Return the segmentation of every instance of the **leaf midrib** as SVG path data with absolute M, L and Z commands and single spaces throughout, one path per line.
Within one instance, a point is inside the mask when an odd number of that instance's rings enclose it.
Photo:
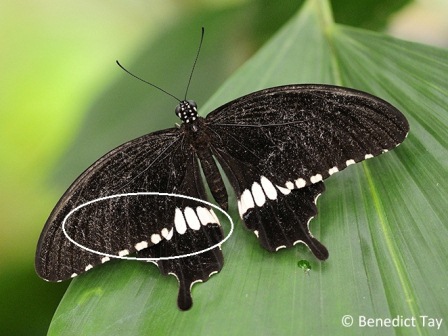
M 400 284 L 407 299 L 406 302 L 413 316 L 420 316 L 419 310 L 416 304 L 416 300 L 409 278 L 405 272 L 405 268 L 400 258 L 396 246 L 393 241 L 391 232 L 384 214 L 385 212 L 380 199 L 378 191 L 374 182 L 373 177 L 367 164 L 362 163 L 363 170 L 368 182 L 369 191 L 376 211 L 386 245 L 390 256 L 399 279 Z M 343 85 L 340 65 L 332 37 L 337 30 L 337 26 L 334 22 L 332 15 L 331 9 L 327 1 L 313 2 L 319 6 L 318 14 L 319 22 L 322 28 L 323 33 L 331 51 L 331 62 L 334 80 L 337 85 Z M 381 269 L 380 264 L 380 275 L 385 283 L 387 279 Z M 417 329 L 419 334 L 423 334 L 421 326 L 417 324 Z M 387 295 L 386 298 L 390 309 L 393 308 Z

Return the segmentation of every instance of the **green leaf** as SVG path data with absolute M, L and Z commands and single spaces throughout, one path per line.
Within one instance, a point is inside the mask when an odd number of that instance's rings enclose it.
M 448 51 L 395 39 L 383 35 L 334 24 L 327 0 L 307 1 L 297 16 L 293 17 L 262 49 L 223 85 L 202 109 L 202 114 L 234 98 L 261 88 L 290 83 L 328 83 L 352 87 L 372 93 L 394 104 L 409 118 L 411 129 L 408 139 L 394 151 L 349 168 L 326 180 L 327 191 L 319 199 L 319 215 L 311 222 L 311 230 L 330 250 L 330 259 L 322 264 L 303 246 L 272 253 L 263 250 L 253 235 L 244 230 L 241 223 L 237 224 L 234 235 L 223 247 L 225 268 L 205 284 L 196 284 L 193 289 L 194 308 L 184 313 L 176 308 L 177 285 L 175 277 L 162 277 L 155 266 L 134 262 L 114 261 L 73 280 L 54 317 L 49 335 L 217 335 L 388 334 L 433 334 L 435 329 L 422 325 L 419 315 L 440 318 L 448 311 L 446 296 L 448 222 L 443 220 L 448 196 L 447 175 L 448 119 L 447 106 Z M 359 316 L 374 318 L 417 318 L 415 327 L 381 328 L 358 327 Z M 309 260 L 312 268 L 308 276 L 296 265 L 299 259 Z M 352 315 L 355 323 L 350 329 L 341 324 L 344 315 Z M 439 332 L 447 334 L 448 328 L 445 320 Z M 237 218 L 236 211 L 232 207 L 233 218 Z
M 233 51 L 227 34 L 236 33 L 236 28 L 232 26 L 232 22 L 240 20 L 248 11 L 239 7 L 222 10 L 206 11 L 194 16 L 186 16 L 173 27 L 169 26 L 157 39 L 144 48 L 136 59 L 131 61 L 118 57 L 119 61 L 132 72 L 165 89 L 174 95 L 183 98 L 200 36 L 200 25 L 207 27 L 205 38 L 199 61 L 201 71 L 196 71 L 188 94 L 201 105 L 219 86 L 228 75 L 241 62 L 239 53 Z M 111 64 L 116 70 L 119 80 L 115 82 L 92 104 L 80 129 L 70 148 L 57 166 L 56 179 L 59 184 L 65 185 L 76 178 L 89 164 L 111 149 L 132 138 L 157 130 L 171 127 L 179 121 L 174 112 L 176 101 L 163 93 L 134 79 L 119 69 L 112 58 Z M 228 59 L 233 59 L 233 64 L 229 64 Z
M 392 15 L 393 15 L 402 8 L 414 1 L 410 0 L 399 0 L 391 1 L 365 0 L 361 1 L 357 0 L 346 0 L 342 1 L 338 0 L 332 0 L 331 2 L 333 6 L 333 15 L 335 19 L 335 22 L 342 23 L 348 25 L 374 30 L 380 30 L 385 28 Z

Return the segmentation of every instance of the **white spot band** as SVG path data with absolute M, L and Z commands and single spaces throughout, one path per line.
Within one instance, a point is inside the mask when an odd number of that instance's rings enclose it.
M 230 215 L 219 207 L 209 202 L 196 198 L 184 195 L 169 193 L 147 192 L 138 192 L 136 193 L 129 193 L 112 195 L 99 198 L 84 203 L 70 211 L 64 219 L 62 223 L 62 230 L 66 238 L 72 243 L 84 250 L 104 257 L 129 260 L 135 260 L 155 262 L 161 260 L 170 260 L 188 257 L 196 255 L 218 248 L 229 239 L 234 229 L 234 224 Z M 156 258 L 151 258 L 129 257 L 118 255 L 109 254 L 91 249 L 77 242 L 68 235 L 65 226 L 67 221 L 72 214 L 81 209 L 91 204 L 105 200 L 122 197 L 140 196 L 138 195 L 159 196 L 166 196 L 175 197 L 192 200 L 205 204 L 222 212 L 228 219 L 231 225 L 229 233 L 219 242 L 209 247 L 199 251 L 176 256 L 171 256 Z M 90 264 L 85 267 L 86 271 L 94 267 Z M 124 249 L 118 253 L 124 253 L 126 250 L 129 255 L 129 250 Z

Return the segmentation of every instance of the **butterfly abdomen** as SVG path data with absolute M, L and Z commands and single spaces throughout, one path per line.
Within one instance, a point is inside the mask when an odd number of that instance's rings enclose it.
M 197 152 L 205 178 L 212 194 L 214 198 L 223 210 L 228 210 L 228 195 L 222 178 L 218 167 L 212 155 L 210 148 L 205 149 Z
M 198 117 L 192 124 L 183 124 L 185 134 L 188 139 L 186 142 L 190 144 L 200 162 L 202 170 L 210 190 L 214 198 L 222 209 L 227 210 L 228 208 L 228 196 L 226 188 L 220 172 L 211 150 L 210 146 L 212 143 L 212 138 L 209 134 L 210 130 L 206 124 L 204 118 Z

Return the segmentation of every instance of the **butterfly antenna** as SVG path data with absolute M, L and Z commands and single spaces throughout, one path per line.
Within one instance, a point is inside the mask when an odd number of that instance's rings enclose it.
M 116 62 L 119 67 L 127 73 L 137 79 L 152 86 L 157 89 L 163 92 L 177 100 L 179 102 L 181 102 L 182 101 L 170 93 L 156 85 L 145 80 L 135 75 L 129 71 L 120 64 L 118 60 Z
M 187 95 L 190 85 L 194 70 L 198 59 L 202 44 L 204 35 L 204 31 L 205 31 L 204 27 L 202 27 L 201 37 L 200 42 L 196 56 L 195 60 L 194 61 L 190 76 L 188 82 L 185 94 L 184 100 L 186 100 Z

